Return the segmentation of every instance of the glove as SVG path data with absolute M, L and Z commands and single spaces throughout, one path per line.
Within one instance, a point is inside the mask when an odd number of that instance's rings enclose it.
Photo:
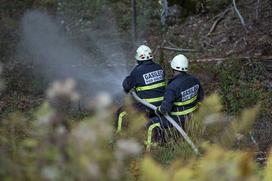
M 164 115 L 163 114 L 160 109 L 160 106 L 156 108 L 158 109 L 155 110 L 155 114 L 158 116 Z

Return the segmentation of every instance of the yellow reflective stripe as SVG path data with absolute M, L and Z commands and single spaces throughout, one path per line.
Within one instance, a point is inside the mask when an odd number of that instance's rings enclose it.
M 152 84 L 154 85 L 144 86 L 136 87 L 137 92 L 138 91 L 142 91 L 149 90 L 161 87 L 165 86 L 167 84 L 164 82 L 160 82 L 162 83 Z
M 172 112 L 170 113 L 171 115 L 180 116 L 188 114 L 194 111 L 198 108 L 198 105 L 195 106 L 189 109 L 182 111 Z
M 122 125 L 123 117 L 127 114 L 124 110 L 124 112 L 121 112 L 118 117 L 118 122 L 117 129 L 117 133 L 121 131 L 122 127 Z
M 180 102 L 174 102 L 174 105 L 178 106 L 182 106 L 187 105 L 192 103 L 197 99 L 197 95 L 192 98 L 186 101 Z
M 150 125 L 148 129 L 147 137 L 147 141 L 145 143 L 147 147 L 148 151 L 149 150 L 152 144 L 152 132 L 155 127 L 160 127 L 160 123 L 155 123 L 151 125 Z
M 149 103 L 152 103 L 161 101 L 165 98 L 163 97 L 159 97 L 155 98 L 143 99 Z

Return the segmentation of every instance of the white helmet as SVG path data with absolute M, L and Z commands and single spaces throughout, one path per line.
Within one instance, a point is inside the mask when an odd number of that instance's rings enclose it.
M 141 61 L 143 61 L 153 59 L 152 51 L 151 50 L 148 46 L 144 45 L 142 45 L 137 49 L 136 53 L 136 57 L 135 55 L 136 60 Z
M 180 54 L 176 56 L 172 59 L 171 64 L 171 68 L 178 71 L 185 71 L 185 73 L 188 69 L 188 60 L 184 55 Z

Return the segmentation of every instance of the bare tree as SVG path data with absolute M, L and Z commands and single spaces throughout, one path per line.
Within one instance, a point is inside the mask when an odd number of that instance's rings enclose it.
M 161 18 L 161 22 L 162 26 L 164 26 L 166 22 L 166 18 L 167 18 L 169 12 L 168 11 L 168 1 L 166 0 L 161 0 L 160 2 L 162 7 Z
M 135 43 L 137 38 L 137 13 L 136 4 L 136 0 L 131 0 L 132 14 L 132 37 L 133 43 Z
M 260 0 L 257 0 L 256 7 L 256 17 L 254 18 L 258 19 L 259 18 L 260 4 Z

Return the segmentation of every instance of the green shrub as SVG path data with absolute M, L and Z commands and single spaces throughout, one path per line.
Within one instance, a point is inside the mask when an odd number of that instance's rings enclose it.
M 265 80 L 264 73 L 266 72 L 264 67 L 261 63 L 257 62 L 245 61 L 234 60 L 227 63 L 225 63 L 219 66 L 217 72 L 219 76 L 219 82 L 220 92 L 223 97 L 224 104 L 226 105 L 226 111 L 230 113 L 236 113 L 244 108 L 249 107 L 256 104 L 256 103 L 266 101 L 266 98 L 262 96 L 266 93 L 264 84 Z

